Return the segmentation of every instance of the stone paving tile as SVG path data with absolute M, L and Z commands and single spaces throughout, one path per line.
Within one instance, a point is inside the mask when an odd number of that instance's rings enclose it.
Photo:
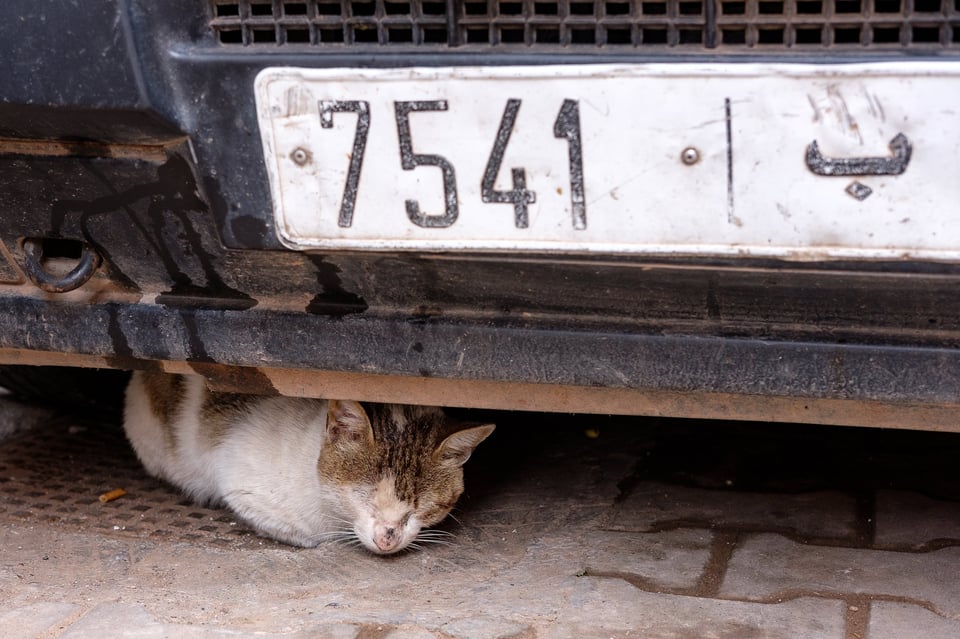
M 798 599 L 779 604 L 732 601 L 652 593 L 633 587 L 621 578 L 574 577 L 550 580 L 533 587 L 526 583 L 521 593 L 502 582 L 490 588 L 478 588 L 477 592 L 488 595 L 482 600 L 459 604 L 479 606 L 489 613 L 499 614 L 519 629 L 517 634 L 483 634 L 477 636 L 501 639 L 532 636 L 542 639 L 603 639 L 635 637 L 646 639 L 738 639 L 754 637 L 766 639 L 843 639 L 844 607 L 842 602 L 825 599 Z M 418 618 L 433 631 L 436 617 L 410 609 L 404 614 L 408 623 Z M 450 637 L 465 639 L 452 623 L 438 628 Z M 343 609 L 335 614 L 356 619 L 358 610 Z M 522 628 L 527 622 L 532 627 L 528 632 Z
M 606 527 L 615 530 L 649 531 L 679 523 L 695 522 L 707 527 L 742 528 L 787 532 L 806 537 L 854 540 L 857 533 L 857 511 L 855 498 L 847 494 L 831 491 L 806 492 L 794 494 L 749 492 L 704 489 L 647 481 L 636 484 L 629 495 L 619 505 Z
M 876 602 L 872 606 L 868 630 L 868 639 L 907 639 L 911 638 L 926 639 L 957 639 L 960 635 L 960 619 L 948 619 L 918 606 L 894 602 Z
M 252 630 L 221 628 L 209 626 L 170 623 L 159 621 L 140 604 L 103 603 L 95 607 L 59 635 L 59 639 L 227 639 L 344 639 L 356 639 L 360 632 L 359 626 L 341 624 L 311 627 L 308 631 L 272 633 Z M 424 637 L 412 635 L 408 637 L 401 635 L 395 639 L 433 639 L 432 635 Z
M 139 639 L 162 639 L 172 631 L 171 625 L 159 622 L 141 606 L 120 604 L 101 604 L 91 610 L 62 634 L 59 639 L 94 639 L 98 637 L 114 637 L 118 639 L 135 636 Z M 178 636 L 188 639 L 199 639 L 204 636 L 213 637 L 218 632 L 215 628 L 204 633 L 203 629 L 180 626 L 176 628 Z
M 923 547 L 931 542 L 952 540 L 960 545 L 960 503 L 933 499 L 914 492 L 888 490 L 878 492 L 876 501 L 875 545 L 885 547 L 918 548 Z
M 421 628 L 411 627 L 406 627 L 404 628 L 398 628 L 391 630 L 385 634 L 384 639 L 440 639 L 437 635 Z
M 729 562 L 719 595 L 726 597 L 768 601 L 804 593 L 828 594 L 838 596 L 845 593 L 902 598 L 927 603 L 943 614 L 960 617 L 960 548 L 948 548 L 926 553 L 913 553 L 808 545 L 797 543 L 779 535 L 764 534 L 748 538 L 735 550 Z
M 844 639 L 844 607 L 842 602 L 813 598 L 801 598 L 778 604 L 732 601 L 650 593 L 632 587 L 622 580 L 581 578 L 581 585 L 558 614 L 554 624 L 544 630 L 544 639 L 604 639 L 633 637 L 645 639 Z
M 446 624 L 441 627 L 442 632 L 458 639 L 506 639 L 510 637 L 515 637 L 529 631 L 529 626 L 504 620 L 505 619 L 486 616 L 478 616 L 462 619 Z
M 48 602 L 41 602 L 11 610 L 6 610 L 0 614 L 0 635 L 6 639 L 33 639 L 62 623 L 67 624 L 67 620 L 82 609 L 72 604 Z M 11 601 L 5 601 L 3 606 L 9 608 Z M 0 582 L 0 592 L 2 592 L 2 582 Z
M 336 624 L 377 624 L 396 629 L 416 628 L 464 639 L 494 639 L 522 635 L 528 628 L 554 620 L 569 606 L 567 598 L 595 583 L 607 590 L 610 582 L 621 583 L 632 601 L 645 594 L 620 579 L 577 578 L 586 570 L 622 568 L 665 587 L 689 588 L 695 585 L 706 561 L 710 532 L 679 530 L 645 534 L 601 532 L 580 528 L 533 536 L 515 535 L 502 553 L 480 543 L 467 542 L 389 558 L 376 557 L 355 549 L 334 546 L 305 550 L 266 544 L 261 548 L 226 549 L 191 543 L 149 542 L 120 536 L 116 538 L 7 523 L 0 528 L 0 547 L 12 550 L 0 555 L 0 577 L 17 586 L 12 594 L 23 606 L 39 600 L 58 600 L 87 606 L 106 602 L 143 603 L 147 609 L 105 607 L 84 617 L 74 631 L 120 623 L 121 619 L 157 634 L 172 621 L 191 639 L 205 636 L 193 627 L 252 630 L 283 635 Z M 616 600 L 592 606 L 593 627 L 617 630 L 622 610 Z M 623 560 L 618 567 L 614 559 L 619 553 Z M 87 639 L 81 633 L 67 639 Z
M 696 585 L 710 557 L 713 534 L 703 529 L 679 529 L 657 533 L 640 533 L 601 531 L 591 532 L 584 548 L 584 570 L 589 574 L 616 573 L 628 573 L 642 578 L 653 586 L 674 589 L 689 589 Z

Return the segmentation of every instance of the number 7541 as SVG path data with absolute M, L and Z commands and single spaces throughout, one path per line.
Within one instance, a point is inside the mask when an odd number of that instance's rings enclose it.
M 407 216 L 415 225 L 426 228 L 444 228 L 453 225 L 459 216 L 458 194 L 455 168 L 445 157 L 434 154 L 419 154 L 414 152 L 409 117 L 410 112 L 448 111 L 447 100 L 394 101 L 394 113 L 399 139 L 401 167 L 405 170 L 413 170 L 420 166 L 434 166 L 441 169 L 445 208 L 442 215 L 422 212 L 418 200 L 408 199 L 405 203 Z M 484 203 L 512 204 L 514 208 L 514 221 L 517 228 L 526 228 L 529 222 L 528 205 L 536 202 L 536 193 L 526 187 L 526 169 L 511 167 L 512 189 L 503 191 L 494 188 L 521 103 L 521 99 L 508 99 L 500 123 L 485 169 L 481 184 L 481 196 Z M 332 128 L 334 113 L 356 113 L 357 124 L 338 221 L 340 227 L 351 227 L 371 117 L 369 101 L 320 100 L 319 104 L 321 128 Z M 587 228 L 579 106 L 577 100 L 565 99 L 554 122 L 554 136 L 568 141 L 568 147 L 572 224 L 574 229 L 581 230 Z

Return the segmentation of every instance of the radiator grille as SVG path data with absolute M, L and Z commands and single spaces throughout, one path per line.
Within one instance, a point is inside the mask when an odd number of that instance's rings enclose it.
M 868 50 L 960 50 L 960 0 L 296 0 L 211 0 L 211 27 L 221 45 L 256 47 L 300 46 L 339 49 L 358 46 L 433 47 L 469 46 L 578 49 L 658 47 L 686 50 L 696 49 L 809 50 L 825 49 Z

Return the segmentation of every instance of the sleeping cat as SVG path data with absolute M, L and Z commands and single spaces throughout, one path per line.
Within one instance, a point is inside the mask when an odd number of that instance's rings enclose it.
M 438 407 L 367 404 L 366 409 L 357 402 L 234 394 L 209 391 L 202 376 L 136 372 L 127 388 L 124 423 L 127 436 L 148 472 L 179 487 L 199 503 L 224 504 L 260 533 L 293 545 L 311 547 L 328 540 L 359 543 L 378 555 L 396 552 L 416 541 L 436 539 L 420 529 L 437 524 L 450 512 L 463 490 L 463 466 L 476 446 L 493 432 L 494 425 L 458 426 L 451 424 Z

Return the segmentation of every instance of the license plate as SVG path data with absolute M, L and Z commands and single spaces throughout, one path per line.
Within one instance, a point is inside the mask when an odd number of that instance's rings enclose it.
M 264 68 L 254 86 L 278 235 L 286 246 L 300 250 L 471 251 L 773 257 L 791 259 L 960 259 L 960 62 L 904 62 L 849 65 L 754 64 L 666 64 L 374 69 Z

